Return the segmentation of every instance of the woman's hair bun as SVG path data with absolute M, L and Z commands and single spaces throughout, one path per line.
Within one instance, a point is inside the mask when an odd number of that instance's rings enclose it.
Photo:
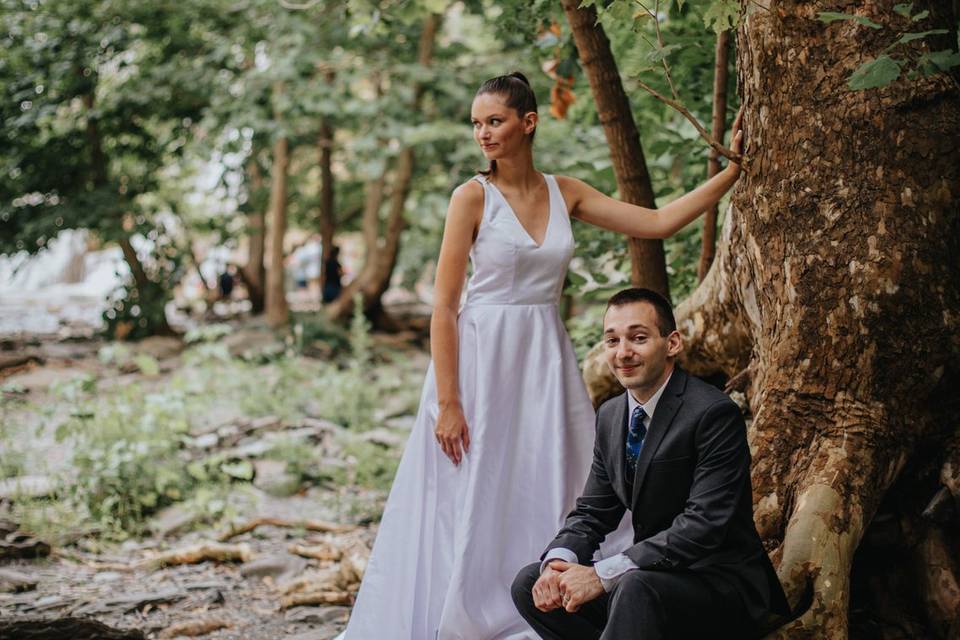
M 515 71 L 510 73 L 508 77 L 516 78 L 521 81 L 528 86 L 530 86 L 530 82 L 524 74 L 519 71 Z

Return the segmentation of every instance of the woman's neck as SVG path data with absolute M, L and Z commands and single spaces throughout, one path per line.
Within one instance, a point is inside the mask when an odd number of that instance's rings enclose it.
M 528 148 L 525 152 L 513 157 L 496 159 L 496 170 L 492 177 L 497 185 L 511 191 L 525 191 L 538 188 L 541 182 L 541 178 L 533 163 L 532 151 Z

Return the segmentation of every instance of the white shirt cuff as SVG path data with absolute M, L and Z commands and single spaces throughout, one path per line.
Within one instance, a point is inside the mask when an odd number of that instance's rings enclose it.
M 608 592 L 615 586 L 618 581 L 620 576 L 628 571 L 638 569 L 637 565 L 624 554 L 620 553 L 595 563 L 594 568 L 606 592 Z
M 573 564 L 578 564 L 578 558 L 575 552 L 567 548 L 557 547 L 549 551 L 542 562 L 540 568 L 540 573 L 542 574 L 548 563 L 553 560 L 561 560 Z

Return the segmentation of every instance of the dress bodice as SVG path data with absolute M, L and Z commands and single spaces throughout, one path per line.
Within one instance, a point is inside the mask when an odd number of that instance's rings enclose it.
M 484 187 L 484 206 L 482 220 L 470 254 L 473 273 L 468 282 L 466 305 L 525 305 L 556 304 L 561 294 L 569 263 L 575 250 L 568 212 L 555 178 L 551 175 L 544 174 L 549 196 L 549 218 L 543 242 L 538 246 L 523 226 L 500 190 L 483 175 L 475 178 Z

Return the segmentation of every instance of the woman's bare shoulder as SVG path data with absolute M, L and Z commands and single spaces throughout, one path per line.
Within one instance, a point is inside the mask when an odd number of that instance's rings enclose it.
M 457 186 L 451 194 L 450 207 L 451 212 L 456 210 L 465 212 L 479 214 L 482 210 L 484 202 L 484 190 L 482 185 L 478 181 L 471 179 Z M 480 211 L 476 211 L 479 206 Z

